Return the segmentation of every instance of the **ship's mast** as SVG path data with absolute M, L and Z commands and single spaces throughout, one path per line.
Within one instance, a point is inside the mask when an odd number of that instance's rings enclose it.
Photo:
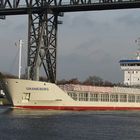
M 22 54 L 21 55 L 22 52 L 22 44 L 23 44 L 22 40 L 19 40 L 19 63 L 18 76 L 19 80 L 21 77 L 21 64 L 22 58 L 21 60 Z

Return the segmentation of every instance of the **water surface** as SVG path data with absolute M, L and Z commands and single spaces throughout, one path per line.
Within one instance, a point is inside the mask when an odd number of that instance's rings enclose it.
M 33 140 L 31 139 L 38 140 L 140 140 L 140 111 L 57 111 L 37 110 L 11 109 L 8 107 L 0 107 L 0 140 Z

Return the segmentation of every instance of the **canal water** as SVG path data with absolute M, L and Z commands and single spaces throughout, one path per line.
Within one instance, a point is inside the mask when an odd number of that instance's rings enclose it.
M 140 140 L 140 111 L 61 111 L 33 110 L 29 110 L 11 109 L 8 107 L 0 107 L 0 140 Z

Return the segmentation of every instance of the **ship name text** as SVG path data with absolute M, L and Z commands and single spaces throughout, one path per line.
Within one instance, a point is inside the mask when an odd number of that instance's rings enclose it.
M 50 90 L 48 88 L 36 87 L 26 87 L 26 90 Z

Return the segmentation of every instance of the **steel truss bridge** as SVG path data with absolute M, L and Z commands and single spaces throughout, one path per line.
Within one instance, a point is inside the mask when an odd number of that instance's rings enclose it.
M 43 67 L 48 81 L 55 83 L 56 81 L 57 59 L 57 32 L 58 24 L 62 23 L 58 21 L 58 17 L 63 15 L 64 12 L 88 11 L 101 10 L 108 10 L 123 9 L 136 8 L 140 8 L 140 0 L 0 0 L 0 18 L 4 20 L 6 16 L 13 15 L 21 15 L 25 14 L 28 15 L 28 57 L 27 61 L 28 69 L 28 79 L 37 80 L 39 80 L 39 75 L 40 67 Z

